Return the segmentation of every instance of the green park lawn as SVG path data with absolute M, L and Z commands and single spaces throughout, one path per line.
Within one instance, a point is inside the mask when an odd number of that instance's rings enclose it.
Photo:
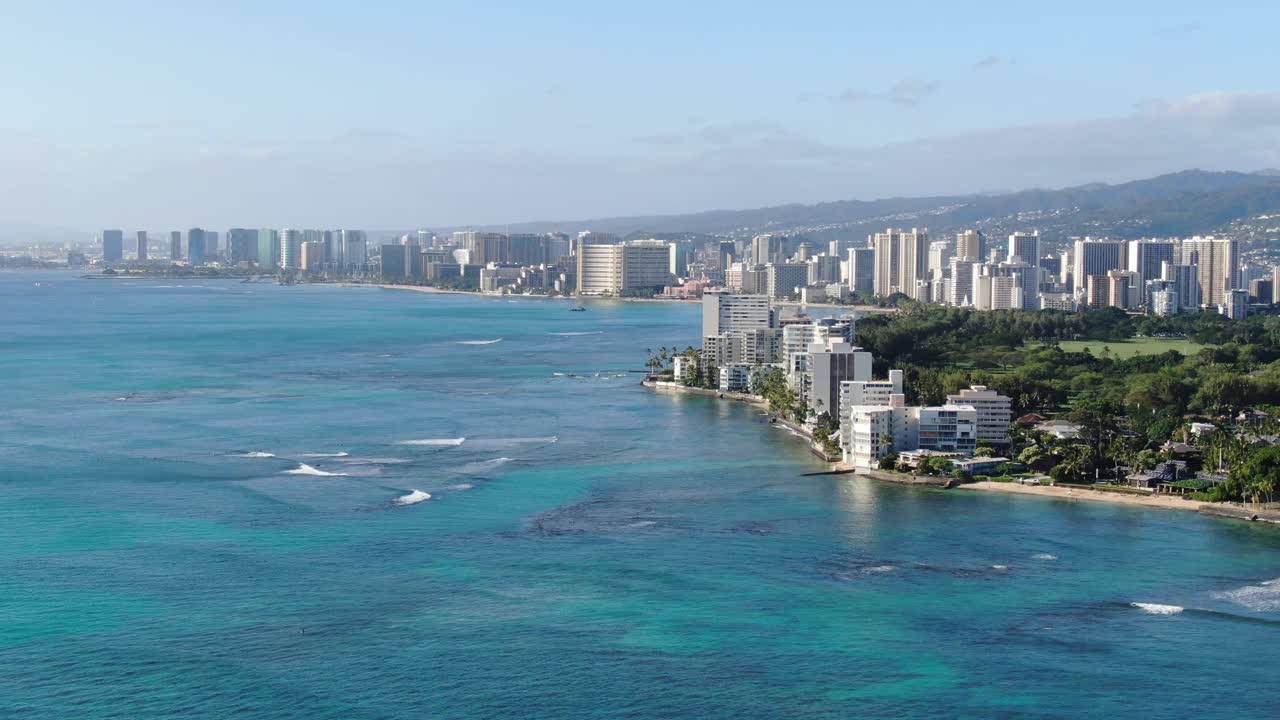
M 1080 352 L 1086 349 L 1096 356 L 1101 355 L 1104 348 L 1109 349 L 1112 356 L 1118 359 L 1125 359 L 1137 356 L 1158 354 L 1173 350 L 1186 355 L 1193 355 L 1205 346 L 1186 339 L 1154 338 L 1136 338 L 1123 341 L 1099 341 L 1093 340 L 1071 341 L 1062 341 L 1058 344 L 1066 352 Z

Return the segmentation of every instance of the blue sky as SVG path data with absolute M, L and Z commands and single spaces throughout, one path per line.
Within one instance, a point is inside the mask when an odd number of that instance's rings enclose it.
M 412 227 L 673 212 L 853 198 L 969 192 L 1128 179 L 1190 167 L 1250 170 L 1279 164 L 1280 52 L 1272 35 L 1280 11 L 1263 3 L 1071 3 L 1044 10 L 1031 3 L 988 2 L 977 8 L 938 3 L 636 3 L 14 2 L 0 4 L 0 86 L 7 97 L 0 118 L 0 192 L 13 201 L 0 220 L 73 226 L 324 225 Z

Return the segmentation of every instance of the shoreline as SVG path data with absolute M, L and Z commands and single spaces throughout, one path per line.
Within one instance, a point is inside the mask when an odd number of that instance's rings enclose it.
M 1147 495 L 1051 485 L 1027 485 L 991 482 L 959 483 L 946 476 L 921 476 L 885 471 L 856 469 L 828 459 L 813 445 L 812 438 L 792 423 L 778 419 L 775 424 L 805 441 L 811 451 L 829 465 L 828 470 L 805 475 L 850 475 L 893 484 L 1011 495 L 1019 495 L 1061 500 L 1095 502 L 1163 510 L 1190 511 L 1212 517 L 1280 524 L 1280 513 L 1268 510 L 1254 510 L 1230 504 L 1207 503 L 1189 500 L 1177 495 Z M 759 396 L 688 387 L 672 382 L 644 380 L 642 386 L 654 392 L 695 395 L 767 407 L 767 402 Z

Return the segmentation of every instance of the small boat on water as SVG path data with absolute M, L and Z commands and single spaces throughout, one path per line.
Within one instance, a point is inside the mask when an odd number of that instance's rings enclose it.
M 585 312 L 586 308 L 580 305 L 570 308 L 569 312 Z

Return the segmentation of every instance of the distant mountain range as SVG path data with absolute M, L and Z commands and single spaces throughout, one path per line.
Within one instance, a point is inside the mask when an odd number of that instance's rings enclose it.
M 1266 213 L 1280 213 L 1280 170 L 1269 169 L 1250 173 L 1189 170 L 1121 184 L 1097 183 L 1062 189 L 912 198 L 891 198 L 867 201 L 851 200 L 808 205 L 796 204 L 745 210 L 719 210 L 679 215 L 643 216 L 510 224 L 481 229 L 510 232 L 576 231 L 586 229 L 613 233 L 626 237 L 694 237 L 706 235 L 748 236 L 764 232 L 805 235 L 813 240 L 858 239 L 887 227 L 927 227 L 936 237 L 974 226 L 995 237 L 1019 230 L 1038 230 L 1049 244 L 1064 242 L 1069 236 L 1086 235 L 1123 238 L 1197 235 L 1223 230 L 1240 220 Z M 63 228 L 0 223 L 0 245 L 82 238 L 92 234 Z M 370 232 L 371 240 L 402 231 Z
M 1268 170 L 1250 173 L 1191 170 L 1115 185 L 1097 183 L 1056 190 L 1026 190 L 1012 193 L 911 198 L 891 198 L 869 201 L 850 200 L 809 205 L 795 204 L 749 210 L 722 210 L 683 215 L 607 218 L 567 222 L 539 222 L 502 226 L 509 231 L 532 232 L 587 228 L 627 236 L 683 234 L 716 234 L 749 235 L 765 232 L 806 235 L 814 239 L 857 238 L 889 226 L 926 227 L 936 235 L 974 226 L 994 236 L 1018 230 L 1038 229 L 1051 243 L 1077 235 L 1120 237 L 1179 236 L 1209 233 L 1239 219 L 1280 209 L 1280 171 Z

